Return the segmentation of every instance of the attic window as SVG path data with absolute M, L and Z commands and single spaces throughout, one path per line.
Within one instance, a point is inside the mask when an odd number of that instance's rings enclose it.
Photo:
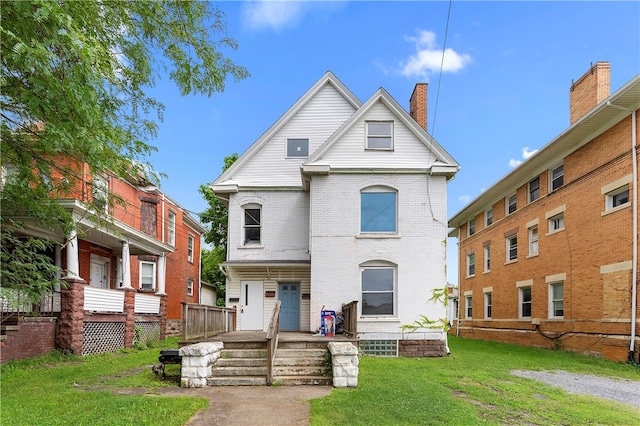
M 287 151 L 286 155 L 289 159 L 289 157 L 308 157 L 309 153 L 309 139 L 287 139 Z
M 393 122 L 366 122 L 366 149 L 373 150 L 393 150 Z

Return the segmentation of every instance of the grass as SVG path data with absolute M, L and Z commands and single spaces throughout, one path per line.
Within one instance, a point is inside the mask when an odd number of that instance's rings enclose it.
M 510 372 L 515 369 L 538 370 L 563 370 L 578 373 L 640 380 L 640 370 L 636 367 L 561 351 L 553 351 L 465 339 L 450 338 L 451 357 L 435 359 L 361 357 L 358 386 L 354 389 L 336 389 L 327 397 L 311 401 L 311 423 L 316 426 L 341 424 L 360 425 L 571 425 L 640 425 L 640 410 L 626 405 L 589 396 L 574 395 L 536 381 L 514 376 Z
M 515 369 L 536 370 L 562 370 L 579 373 L 640 380 L 640 368 L 567 352 L 536 349 L 489 342 L 450 338 L 451 357 L 434 359 L 361 357 L 357 389 L 334 389 L 329 396 L 311 401 L 311 424 L 317 426 L 341 424 L 364 425 L 640 425 L 640 410 L 629 406 L 588 396 L 573 395 L 539 382 L 514 376 L 510 372 Z M 1 394 L 0 425 L 15 425 L 182 425 L 210 402 L 204 398 L 159 396 L 158 387 L 178 386 L 179 365 L 167 365 L 168 378 L 164 380 L 153 374 L 149 366 L 157 363 L 159 348 L 83 357 L 65 356 L 56 353 L 38 359 L 13 362 L 0 366 Z M 169 339 L 162 344 L 162 348 L 177 347 L 177 339 Z

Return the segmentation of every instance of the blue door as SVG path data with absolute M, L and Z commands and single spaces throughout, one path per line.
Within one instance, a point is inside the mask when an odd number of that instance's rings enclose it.
M 299 308 L 300 304 L 300 283 L 279 283 L 279 299 L 281 302 L 280 325 L 280 330 L 285 331 L 299 331 L 299 320 L 300 312 Z

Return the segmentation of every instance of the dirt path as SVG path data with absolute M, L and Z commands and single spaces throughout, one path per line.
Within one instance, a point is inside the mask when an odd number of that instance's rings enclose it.
M 233 425 L 279 426 L 294 425 L 309 425 L 310 404 L 308 400 L 323 397 L 331 393 L 333 388 L 329 386 L 279 386 L 275 387 L 265 386 L 222 386 L 196 389 L 174 388 L 158 388 L 154 391 L 165 396 L 193 396 L 209 398 L 210 403 L 208 408 L 194 416 L 186 425 L 191 426 Z

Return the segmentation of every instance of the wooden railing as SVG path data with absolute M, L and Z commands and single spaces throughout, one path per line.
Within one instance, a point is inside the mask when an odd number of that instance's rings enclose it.
M 357 305 L 358 301 L 354 301 L 342 305 L 342 310 L 344 321 L 344 331 L 345 335 L 352 337 L 357 337 L 357 321 L 358 317 L 357 312 Z
M 280 314 L 281 302 L 277 301 L 273 311 L 267 332 L 266 338 L 267 356 L 267 385 L 273 385 L 273 367 L 278 341 Z
M 236 308 L 229 308 L 188 303 L 183 303 L 183 334 L 183 339 L 187 340 L 201 338 L 207 338 L 225 332 L 235 331 L 236 327 Z

